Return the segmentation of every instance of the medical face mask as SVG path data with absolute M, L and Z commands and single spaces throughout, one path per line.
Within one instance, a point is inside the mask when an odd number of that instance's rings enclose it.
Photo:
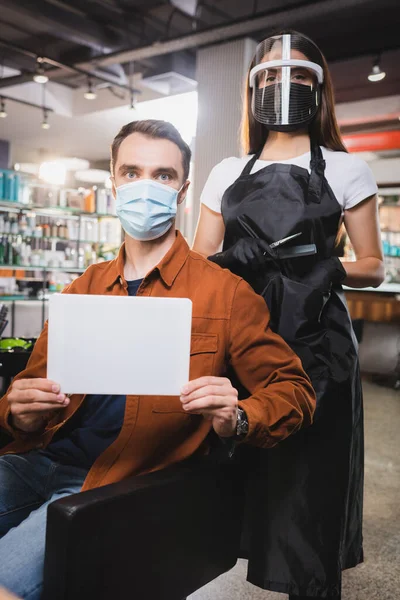
M 152 180 L 143 179 L 125 184 L 116 188 L 116 211 L 125 232 L 134 239 L 142 241 L 150 241 L 158 238 L 165 234 L 171 227 L 175 219 L 177 211 L 177 198 L 180 191 Z

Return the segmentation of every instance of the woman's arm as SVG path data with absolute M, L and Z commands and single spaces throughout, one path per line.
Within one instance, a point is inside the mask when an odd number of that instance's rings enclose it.
M 218 252 L 223 241 L 225 230 L 223 219 L 221 214 L 213 211 L 203 204 L 201 204 L 200 216 L 195 235 L 193 246 L 193 250 L 201 254 L 206 257 L 210 256 Z
M 358 204 L 353 208 L 346 210 L 344 214 L 344 224 L 356 256 L 356 261 L 352 262 L 344 261 L 343 265 L 346 271 L 347 276 L 343 283 L 351 287 L 360 288 L 372 286 L 377 287 L 384 281 L 384 265 L 380 231 L 377 196 L 375 195 L 370 197 Z

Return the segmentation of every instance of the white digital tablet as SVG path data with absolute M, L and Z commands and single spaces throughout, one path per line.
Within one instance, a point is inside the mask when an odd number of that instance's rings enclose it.
M 165 298 L 64 294 L 56 294 L 49 299 L 48 354 L 47 377 L 60 384 L 62 393 L 152 395 L 180 395 L 181 387 L 189 381 L 190 345 L 191 336 L 192 302 L 184 298 Z

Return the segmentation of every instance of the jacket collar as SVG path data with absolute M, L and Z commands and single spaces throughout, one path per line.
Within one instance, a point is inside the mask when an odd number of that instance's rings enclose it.
M 161 260 L 152 272 L 157 271 L 163 281 L 168 287 L 172 286 L 178 274 L 187 260 L 190 251 L 189 246 L 180 232 L 176 230 L 176 238 L 172 246 L 165 256 Z M 106 288 L 110 288 L 115 284 L 117 280 L 124 281 L 125 249 L 125 241 L 120 249 L 117 257 L 109 263 L 109 267 L 104 277 Z M 150 274 L 149 272 L 146 276 L 147 278 Z

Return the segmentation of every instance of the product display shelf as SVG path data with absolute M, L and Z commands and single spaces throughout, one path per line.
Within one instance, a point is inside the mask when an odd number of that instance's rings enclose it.
M 25 265 L 31 267 L 47 265 L 62 263 L 58 258 L 53 260 L 41 255 L 46 251 L 65 251 L 65 257 L 68 263 L 72 260 L 76 263 L 74 267 L 80 270 L 84 266 L 91 264 L 91 260 L 83 259 L 84 247 L 90 246 L 94 255 L 99 255 L 99 246 L 119 247 L 121 240 L 121 230 L 115 225 L 118 221 L 116 215 L 105 213 L 89 212 L 74 208 L 57 206 L 43 207 L 8 201 L 0 201 L 0 218 L 1 222 L 0 235 L 1 244 L 0 261 L 0 268 L 7 268 L 11 266 L 21 268 Z M 39 251 L 39 263 L 37 256 L 31 260 L 31 253 Z
M 47 291 L 46 287 L 49 274 L 56 272 L 70 273 L 77 274 L 81 274 L 86 270 L 82 268 L 64 267 L 30 266 L 0 265 L 0 277 L 3 270 L 12 271 L 12 277 L 16 276 L 18 272 L 24 271 L 41 273 L 41 278 L 27 278 L 42 283 L 41 292 L 41 297 L 31 297 L 24 294 L 12 294 L 14 293 L 0 295 L 0 303 L 4 302 L 10 305 L 11 312 L 10 316 L 12 325 L 11 336 L 14 336 L 15 324 L 15 311 L 16 303 L 25 302 L 41 302 L 41 322 L 43 328 L 46 318 L 46 305 L 51 294 Z M 23 279 L 21 276 L 17 279 Z
M 63 280 L 83 273 L 91 260 L 96 261 L 103 253 L 118 247 L 121 240 L 116 215 L 107 213 L 91 212 L 72 207 L 54 206 L 41 206 L 4 200 L 0 200 L 0 218 L 2 227 L 0 233 L 0 244 L 2 248 L 0 259 L 0 277 L 14 278 L 19 281 L 34 282 L 38 296 L 33 297 L 23 293 L 15 292 L 11 287 L 8 291 L 6 286 L 0 301 L 9 304 L 12 336 L 14 336 L 16 309 L 22 303 L 41 303 L 41 321 L 43 326 L 46 318 L 46 307 L 50 294 L 46 287 L 53 282 L 57 283 L 58 278 L 55 274 L 60 273 L 60 286 Z M 57 229 L 62 235 L 48 235 L 52 225 L 61 223 L 63 227 Z M 37 226 L 40 235 L 35 235 L 34 228 L 30 226 L 33 220 L 33 225 L 42 226 L 42 232 Z M 30 223 L 27 230 L 20 227 L 22 221 Z M 63 265 L 63 256 L 59 259 L 61 252 L 65 252 L 65 257 L 68 266 Z M 22 253 L 27 245 L 29 250 L 29 257 Z M 85 255 L 88 248 L 92 253 L 92 258 Z M 38 260 L 38 249 L 40 253 L 40 263 L 33 262 L 33 259 Z M 10 230 L 10 224 L 14 224 L 15 231 Z M 7 221 L 8 231 L 3 227 Z M 71 251 L 71 256 L 66 255 Z
M 65 218 L 78 218 L 82 216 L 84 217 L 101 218 L 117 218 L 115 214 L 107 213 L 89 212 L 77 208 L 57 206 L 40 206 L 15 202 L 0 200 L 0 211 L 13 213 L 28 212 L 34 212 L 39 215 L 48 216 L 61 216 Z
M 6 270 L 15 272 L 18 271 L 24 271 L 31 272 L 29 271 L 47 272 L 51 272 L 56 271 L 68 273 L 82 273 L 87 269 L 74 267 L 46 266 L 41 265 L 37 266 L 11 265 L 6 265 L 2 264 L 4 265 L 0 265 L 0 270 Z

